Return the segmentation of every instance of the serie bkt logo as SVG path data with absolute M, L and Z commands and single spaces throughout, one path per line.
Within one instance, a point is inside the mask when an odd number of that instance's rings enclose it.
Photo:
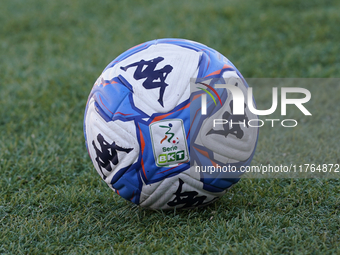
M 169 120 L 164 120 L 153 123 L 149 126 L 151 136 L 154 154 L 156 164 L 159 166 L 165 166 L 172 165 L 188 161 L 189 159 L 187 143 L 183 125 L 183 121 L 180 119 L 173 119 Z

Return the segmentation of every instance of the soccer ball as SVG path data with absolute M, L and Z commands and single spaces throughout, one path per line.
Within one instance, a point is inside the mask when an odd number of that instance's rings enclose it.
M 241 166 L 249 165 L 255 151 L 258 135 L 258 128 L 249 126 L 246 120 L 258 118 L 249 111 L 245 102 L 244 115 L 232 115 L 233 97 L 226 89 L 217 89 L 216 84 L 226 82 L 237 86 L 246 98 L 248 85 L 241 74 L 229 60 L 216 51 L 200 43 L 181 39 L 159 39 L 140 44 L 126 51 L 110 63 L 95 82 L 87 101 L 84 119 L 84 132 L 87 149 L 95 168 L 107 185 L 123 198 L 143 207 L 154 209 L 189 208 L 204 206 L 218 199 L 234 184 L 239 180 L 240 172 L 232 173 L 230 171 L 211 174 L 204 170 L 204 166 L 231 166 L 239 170 Z M 231 120 L 238 123 L 231 127 L 227 124 L 213 126 L 213 119 Z M 202 94 L 206 94 L 206 115 L 201 110 Z

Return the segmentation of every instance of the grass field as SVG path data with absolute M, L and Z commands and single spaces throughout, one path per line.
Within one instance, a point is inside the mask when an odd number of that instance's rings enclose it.
M 192 1 L 145 1 L 99 1 L 2 0 L 0 11 L 0 253 L 9 254 L 101 254 L 106 253 L 127 254 L 131 253 L 188 254 L 340 254 L 340 181 L 336 179 L 243 179 L 220 200 L 209 207 L 187 211 L 147 211 L 137 207 L 114 194 L 96 173 L 86 151 L 82 130 L 83 115 L 87 97 L 94 82 L 106 65 L 120 53 L 135 45 L 152 39 L 168 37 L 185 38 L 201 42 L 217 50 L 229 58 L 246 77 L 268 78 L 272 77 L 338 78 L 340 73 L 340 2 L 333 0 L 318 1 L 288 0 Z M 312 94 L 312 99 L 307 105 L 313 116 L 305 119 L 299 112 L 291 113 L 303 123 L 294 129 L 262 127 L 253 164 L 268 163 L 275 164 L 340 163 L 339 129 L 340 119 L 340 86 L 319 86 L 315 84 L 308 88 Z M 258 104 L 265 107 L 271 99 L 271 94 L 254 90 Z

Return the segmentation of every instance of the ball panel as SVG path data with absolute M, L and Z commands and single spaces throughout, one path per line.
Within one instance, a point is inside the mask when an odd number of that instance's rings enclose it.
M 204 120 L 201 127 L 195 143 L 201 145 L 214 152 L 215 158 L 224 159 L 219 161 L 225 164 L 230 162 L 229 158 L 238 161 L 246 161 L 252 153 L 257 140 L 257 134 L 258 128 L 254 128 L 248 125 L 248 120 L 253 119 L 257 119 L 257 116 L 250 112 L 245 100 L 245 115 L 232 115 L 233 95 L 228 95 L 227 99 L 219 110 L 213 114 L 209 114 L 209 117 Z M 229 76 L 226 82 L 229 84 L 234 85 L 241 89 L 246 99 L 247 99 L 247 89 L 240 78 L 236 74 L 236 72 L 227 72 L 223 74 L 225 77 Z M 217 120 L 214 127 L 214 119 Z M 233 124 L 231 126 L 231 120 Z
M 140 51 L 117 63 L 108 70 L 111 77 L 117 77 L 122 76 L 132 86 L 133 94 L 133 102 L 135 106 L 149 116 L 155 113 L 162 113 L 169 112 L 185 100 L 189 98 L 189 94 L 187 90 L 187 85 L 190 79 L 197 70 L 200 54 L 195 51 L 174 45 L 164 44 L 159 43 L 151 46 L 144 50 Z
M 99 107 L 96 107 L 96 103 L 93 98 L 89 100 L 89 105 L 85 122 L 89 154 L 94 165 L 97 171 L 107 183 L 111 183 L 113 177 L 119 169 L 125 168 L 136 162 L 139 156 L 139 143 L 137 139 L 134 123 L 129 122 L 115 121 L 107 121 L 103 118 L 103 114 L 99 114 Z
M 203 188 L 203 183 L 199 180 L 192 177 L 189 170 L 187 170 L 175 176 L 171 176 L 165 179 L 158 183 L 149 185 L 143 185 L 143 189 L 141 195 L 141 206 L 153 209 L 163 209 L 184 208 L 190 208 L 203 206 L 208 204 L 214 201 L 218 198 L 225 194 L 225 191 L 217 192 L 210 192 L 204 189 Z

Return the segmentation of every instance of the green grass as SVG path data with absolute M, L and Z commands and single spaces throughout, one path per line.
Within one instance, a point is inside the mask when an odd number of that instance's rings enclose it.
M 82 130 L 83 116 L 86 100 L 94 82 L 106 65 L 119 54 L 136 44 L 157 38 L 172 37 L 185 38 L 201 42 L 219 51 L 229 58 L 246 77 L 306 77 L 313 78 L 340 77 L 340 30 L 339 1 L 248 0 L 234 1 L 145 1 L 97 1 L 3 0 L 0 11 L 0 254 L 57 254 L 111 253 L 124 254 L 132 253 L 205 254 L 325 254 L 340 253 L 340 180 L 333 179 L 243 179 L 220 200 L 209 207 L 187 211 L 146 211 L 135 206 L 114 194 L 98 176 L 86 152 Z M 339 133 L 340 87 L 311 85 L 312 100 L 307 107 L 314 115 L 308 119 L 298 112 L 291 113 L 303 123 L 293 130 L 265 127 L 261 128 L 259 141 L 253 164 L 324 163 L 340 163 Z M 255 97 L 259 105 L 265 108 L 272 95 L 254 89 Z

